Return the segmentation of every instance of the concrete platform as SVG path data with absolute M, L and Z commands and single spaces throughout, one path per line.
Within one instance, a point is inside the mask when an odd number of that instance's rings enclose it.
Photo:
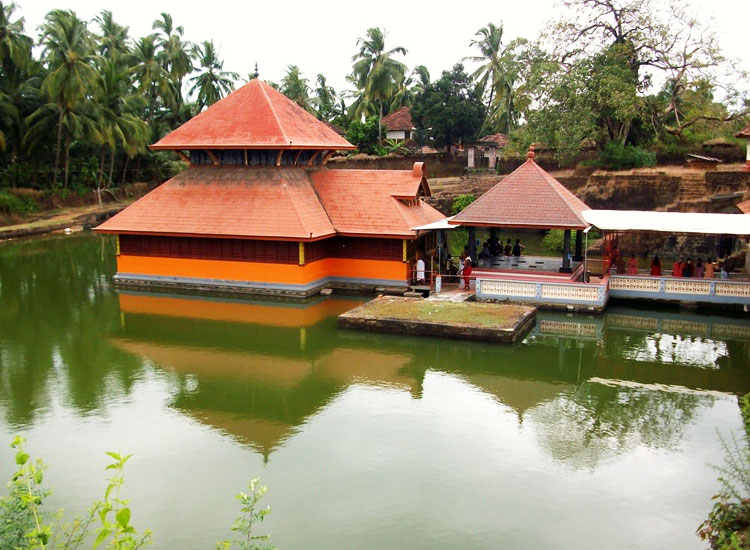
M 383 296 L 362 305 L 337 317 L 339 328 L 393 333 L 405 335 L 435 336 L 439 337 L 480 341 L 490 343 L 513 343 L 521 340 L 534 325 L 536 320 L 536 308 L 524 305 L 520 305 L 441 301 Z

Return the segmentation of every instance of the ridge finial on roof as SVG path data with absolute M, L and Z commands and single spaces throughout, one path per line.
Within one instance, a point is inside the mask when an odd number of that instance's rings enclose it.
M 533 145 L 530 145 L 528 151 L 526 155 L 527 161 L 535 162 L 534 161 L 535 153 L 535 149 Z

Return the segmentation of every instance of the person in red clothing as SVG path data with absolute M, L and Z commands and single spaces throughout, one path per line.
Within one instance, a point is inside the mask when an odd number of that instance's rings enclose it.
M 661 264 L 658 255 L 655 255 L 652 261 L 650 268 L 650 272 L 651 276 L 658 277 L 662 275 Z
M 464 284 L 466 290 L 470 290 L 470 276 L 472 272 L 472 263 L 471 258 L 469 255 L 464 261 L 464 268 L 463 272 Z
M 684 263 L 682 258 L 678 259 L 680 260 L 675 261 L 672 267 L 672 276 L 675 277 L 682 277 L 682 267 L 683 263 Z
M 628 262 L 627 273 L 630 275 L 637 275 L 638 271 L 637 260 L 634 254 L 631 254 L 630 258 Z

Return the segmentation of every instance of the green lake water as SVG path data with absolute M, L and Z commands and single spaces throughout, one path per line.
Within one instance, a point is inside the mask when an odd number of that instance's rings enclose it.
M 29 451 L 49 464 L 45 483 L 54 490 L 49 506 L 78 514 L 103 493 L 108 449 L 135 454 L 126 467 L 126 496 L 132 499 L 134 526 L 154 530 L 154 549 L 213 549 L 216 541 L 227 537 L 238 506 L 233 496 L 257 476 L 269 489 L 264 501 L 274 509 L 261 528 L 279 549 L 473 548 L 674 549 L 704 548 L 694 531 L 706 516 L 718 484 L 711 466 L 724 460 L 717 431 L 742 433 L 736 394 L 750 391 L 750 322 L 746 316 L 701 315 L 668 308 L 638 309 L 614 305 L 600 318 L 540 313 L 538 326 L 520 345 L 506 346 L 339 331 L 334 316 L 356 305 L 356 300 L 335 298 L 299 304 L 118 292 L 112 286 L 115 246 L 111 238 L 80 234 L 0 244 L 0 477 L 8 479 L 15 467 L 9 443 L 15 434 L 27 436 Z

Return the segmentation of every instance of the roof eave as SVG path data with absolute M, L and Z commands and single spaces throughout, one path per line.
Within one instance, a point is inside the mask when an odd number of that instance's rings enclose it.
M 149 146 L 150 150 L 182 150 L 199 149 L 203 150 L 207 149 L 214 150 L 226 149 L 235 150 L 253 149 L 272 150 L 355 150 L 357 146 L 349 145 L 328 145 L 312 144 L 314 145 L 300 144 L 287 145 L 269 144 L 236 145 L 214 144 L 182 144 L 178 145 L 170 144 L 159 144 L 158 142 Z

